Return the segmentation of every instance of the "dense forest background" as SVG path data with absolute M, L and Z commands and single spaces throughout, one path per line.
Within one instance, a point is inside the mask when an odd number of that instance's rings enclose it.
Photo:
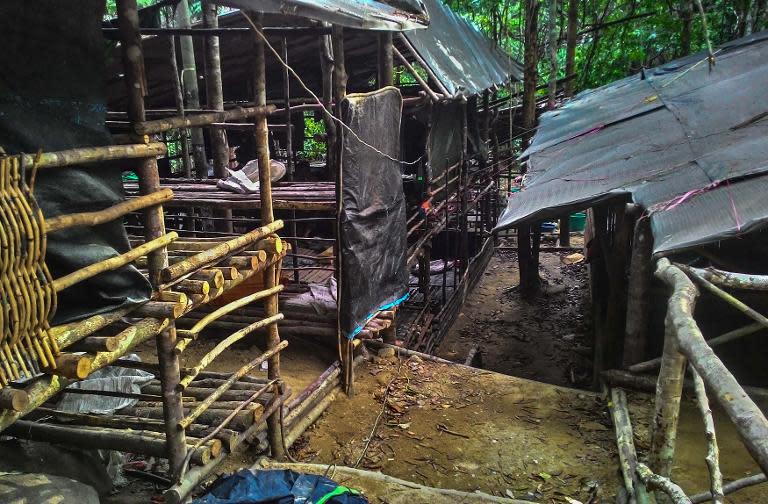
M 707 48 L 707 34 L 712 46 L 765 29 L 768 21 L 767 0 L 466 0 L 444 0 L 451 8 L 473 22 L 521 63 L 524 59 L 526 17 L 536 25 L 535 56 L 538 63 L 538 75 L 541 83 L 548 81 L 551 75 L 550 50 L 555 49 L 558 79 L 573 75 L 571 88 L 577 90 L 595 87 L 639 71 Z M 569 44 L 572 52 L 571 61 L 567 61 Z M 705 15 L 707 28 L 705 33 L 702 11 Z

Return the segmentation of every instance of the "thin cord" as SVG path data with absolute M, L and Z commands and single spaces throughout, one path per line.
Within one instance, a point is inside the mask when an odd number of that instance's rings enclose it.
M 373 151 L 391 161 L 405 165 L 414 165 L 421 162 L 422 156 L 414 161 L 410 162 L 399 160 L 387 154 L 370 144 L 361 139 L 355 131 L 353 130 L 340 119 L 333 115 L 331 111 L 327 109 L 318 96 L 306 85 L 293 68 L 284 61 L 274 47 L 269 43 L 267 39 L 247 14 L 241 10 L 240 12 L 243 16 L 281 64 L 291 73 L 305 91 L 307 91 L 316 102 L 323 110 L 330 117 L 344 129 L 350 133 L 359 142 Z

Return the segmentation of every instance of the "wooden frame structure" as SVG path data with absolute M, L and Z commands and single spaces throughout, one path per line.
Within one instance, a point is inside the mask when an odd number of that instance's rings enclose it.
M 756 394 L 753 389 L 742 387 L 728 369 L 712 350 L 713 346 L 768 328 L 768 319 L 729 293 L 724 288 L 742 291 L 768 291 L 768 277 L 728 272 L 711 268 L 701 269 L 674 263 L 663 257 L 656 264 L 655 276 L 671 290 L 667 308 L 663 354 L 661 358 L 629 366 L 630 370 L 636 372 L 660 368 L 656 386 L 655 412 L 651 432 L 651 445 L 648 465 L 639 462 L 634 446 L 631 423 L 622 386 L 637 386 L 638 376 L 624 372 L 608 371 L 603 377 L 611 387 L 611 412 L 614 420 L 625 487 L 631 501 L 641 504 L 650 502 L 648 490 L 655 491 L 657 501 L 679 504 L 708 502 L 723 503 L 725 495 L 745 487 L 765 482 L 768 471 L 768 419 L 750 396 Z M 687 367 L 690 372 L 695 399 L 703 420 L 707 444 L 706 461 L 710 476 L 709 491 L 689 497 L 671 480 L 681 399 Z M 763 472 L 724 485 L 719 462 L 719 452 L 708 394 L 714 398 L 730 419 L 749 453 Z M 705 340 L 693 316 L 699 292 L 698 286 L 755 321 L 755 323 L 717 338 Z

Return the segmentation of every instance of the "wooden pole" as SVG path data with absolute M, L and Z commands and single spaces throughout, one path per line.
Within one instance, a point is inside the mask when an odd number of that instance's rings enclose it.
M 167 330 L 159 334 L 156 339 L 158 357 L 162 369 L 163 399 L 167 425 L 166 436 L 166 450 L 172 478 L 178 477 L 186 452 L 186 441 L 184 432 L 175 429 L 176 422 L 183 416 L 181 396 L 176 393 L 179 377 L 179 361 L 173 350 L 176 342 L 175 329 L 172 324 Z M 138 9 L 136 0 L 117 0 L 117 10 L 128 98 L 128 118 L 134 125 L 145 120 L 144 97 L 147 91 L 139 25 Z M 150 194 L 160 189 L 160 184 L 156 161 L 154 158 L 148 158 L 141 163 L 137 170 L 140 194 Z M 163 212 L 161 205 L 144 210 L 145 241 L 150 242 L 165 235 Z M 154 288 L 160 285 L 160 271 L 167 266 L 167 251 L 164 246 L 148 255 L 149 279 Z
M 428 84 L 421 76 L 413 67 L 410 63 L 398 49 L 393 46 L 392 49 L 393 53 L 397 58 L 405 67 L 412 75 L 426 93 L 431 99 L 434 103 L 440 101 L 440 97 L 430 88 Z
M 619 457 L 624 484 L 631 502 L 638 504 L 646 504 L 650 502 L 645 486 L 637 476 L 637 455 L 634 443 L 634 436 L 625 392 L 619 388 L 611 388 L 609 407 L 613 422 L 616 436 Z
M 336 139 L 336 125 L 331 114 L 325 111 L 332 111 L 333 95 L 333 76 L 334 58 L 330 34 L 324 34 L 319 37 L 320 47 L 319 47 L 322 78 L 322 100 L 324 108 L 323 117 L 326 133 L 326 168 L 330 179 L 334 177 L 334 171 L 336 167 L 335 159 Z M 329 23 L 323 23 L 322 26 L 331 30 Z
M 669 478 L 656 474 L 644 464 L 638 462 L 637 467 L 637 472 L 640 478 L 649 488 L 657 491 L 657 500 L 660 500 L 660 496 L 670 499 L 675 504 L 691 504 L 690 500 L 679 486 L 673 483 Z
M 684 380 L 684 375 L 686 359 L 684 355 L 679 351 L 674 333 L 674 325 L 669 316 L 665 322 L 665 333 L 664 348 L 661 366 L 656 388 L 655 411 L 651 428 L 651 449 L 649 459 L 650 465 L 655 473 L 663 477 L 669 477 L 671 473 L 676 442 L 677 425 L 679 420 L 680 404 Z M 658 500 L 664 500 L 664 496 L 657 493 Z
M 182 64 L 181 80 L 183 85 L 186 109 L 199 109 L 200 107 L 197 73 L 193 40 L 191 36 L 179 36 L 180 43 Z M 193 128 L 191 131 L 193 156 L 195 165 L 195 171 L 198 177 L 207 178 L 207 161 L 202 128 Z M 187 0 L 181 0 L 177 5 L 175 11 L 175 24 L 177 28 L 184 29 L 192 28 Z
M 723 504 L 724 498 L 722 476 L 719 464 L 719 451 L 716 437 L 714 421 L 706 393 L 706 389 L 703 380 L 692 366 L 690 368 L 694 384 L 697 406 L 701 414 L 705 429 L 705 433 L 707 440 L 707 454 L 705 458 L 710 475 L 710 486 L 713 504 Z
M 288 38 L 283 36 L 281 48 L 281 57 L 286 64 L 283 68 L 282 79 L 283 77 L 283 104 L 285 112 L 285 122 L 287 126 L 286 133 L 286 142 L 285 146 L 286 154 L 286 163 L 288 180 L 293 182 L 295 173 L 293 143 L 293 136 L 291 102 L 290 74 L 288 68 Z M 289 231 L 292 236 L 297 236 L 296 210 L 292 210 L 289 226 Z M 298 269 L 298 258 L 294 254 L 292 257 L 292 263 L 294 270 L 293 277 L 294 283 L 299 283 L 300 279 L 300 273 Z M 294 251 L 298 251 L 298 242 L 294 239 L 291 243 Z
M 33 155 L 25 154 L 23 161 L 26 166 L 33 166 L 37 169 L 45 169 L 75 165 L 97 163 L 109 161 L 132 159 L 144 159 L 143 163 L 151 162 L 155 164 L 154 158 L 165 155 L 167 151 L 165 144 L 158 142 L 126 145 L 116 145 L 96 147 L 85 147 L 67 150 L 51 152 L 44 152 L 39 155 Z
M 717 399 L 731 420 L 749 452 L 764 472 L 768 473 L 768 421 L 760 409 L 748 396 L 745 391 L 705 341 L 692 316 L 697 290 L 693 283 L 680 268 L 675 267 L 666 259 L 661 259 L 657 264 L 656 275 L 674 289 L 668 307 L 668 313 L 674 325 L 679 347 L 704 381 L 708 389 Z
M 260 116 L 255 119 L 255 133 L 256 149 L 259 168 L 260 196 L 261 205 L 260 212 L 262 224 L 270 224 L 274 222 L 270 166 L 270 155 L 268 141 L 268 129 L 266 116 Z M 261 23 L 259 18 L 256 26 L 254 80 L 254 102 L 256 106 L 266 106 L 266 81 L 265 40 Z M 267 350 L 276 350 L 280 344 L 280 337 L 277 324 L 278 306 L 278 298 L 276 293 L 264 299 L 264 310 L 267 317 L 274 318 L 274 322 L 267 327 Z M 279 414 L 275 413 L 267 418 L 268 436 L 272 457 L 280 461 L 285 458 L 282 440 L 282 430 Z M 268 379 L 273 380 L 281 380 L 279 352 L 275 352 L 268 360 Z M 264 271 L 264 285 L 266 289 L 274 288 L 277 284 L 278 267 L 273 264 Z
M 653 238 L 650 227 L 650 219 L 642 215 L 635 223 L 630 262 L 629 277 L 627 288 L 628 295 L 623 357 L 623 363 L 625 367 L 641 361 L 645 356 L 650 319 L 651 287 L 653 272 L 652 252 Z
M 344 129 L 338 128 L 334 146 L 335 154 L 334 160 L 335 164 L 334 170 L 336 186 L 336 219 L 334 251 L 337 285 L 337 336 L 343 371 L 345 391 L 349 396 L 354 395 L 354 374 L 352 362 L 353 347 L 351 342 L 342 332 L 340 324 L 340 312 L 342 301 L 343 286 L 346 281 L 344 274 L 342 257 L 340 249 L 341 229 L 341 218 L 343 211 L 343 189 L 344 185 L 343 174 Z M 336 107 L 335 114 L 338 119 L 343 121 L 341 105 L 346 96 L 348 75 L 346 69 L 346 64 L 344 40 L 344 31 L 342 27 L 335 25 L 332 28 L 331 40 L 333 52 L 333 94 Z
M 377 80 L 379 89 L 381 88 L 393 85 L 394 77 L 393 42 L 393 36 L 392 32 L 383 32 L 378 35 L 378 76 Z
M 159 205 L 173 198 L 173 192 L 169 189 L 163 189 L 159 191 L 122 202 L 106 209 L 99 211 L 62 215 L 45 220 L 46 229 L 46 233 L 50 233 L 78 226 L 94 226 L 109 222 L 132 212 L 148 208 L 149 207 Z
M 185 113 L 183 92 L 179 75 L 177 58 L 176 53 L 176 36 L 168 36 L 169 50 L 169 58 L 171 74 L 171 79 L 174 89 L 174 97 L 177 109 L 178 115 L 183 117 Z M 178 132 L 181 147 L 182 159 L 185 177 L 192 178 L 192 165 L 189 150 L 189 134 L 188 130 L 184 129 Z
M 213 35 L 205 38 L 206 57 L 205 61 L 206 91 L 207 105 L 210 110 L 223 111 L 224 107 L 219 37 Z M 209 133 L 211 144 L 215 177 L 224 178 L 228 177 L 229 154 L 226 132 L 223 128 L 209 128 Z M 204 27 L 214 29 L 218 28 L 217 5 L 207 0 L 202 3 Z M 219 231 L 231 233 L 233 230 L 231 209 L 214 210 L 214 215 L 226 220 L 216 221 L 215 228 Z

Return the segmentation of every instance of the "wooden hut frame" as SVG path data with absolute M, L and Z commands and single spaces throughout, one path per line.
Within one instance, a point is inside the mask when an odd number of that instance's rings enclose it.
M 671 291 L 667 309 L 663 356 L 659 359 L 634 365 L 629 369 L 640 370 L 661 366 L 656 387 L 655 411 L 651 435 L 651 446 L 648 466 L 638 462 L 633 444 L 632 429 L 623 391 L 618 387 L 611 390 L 611 409 L 617 436 L 622 472 L 630 500 L 639 504 L 650 501 L 645 488 L 656 492 L 657 501 L 679 504 L 701 503 L 709 500 L 721 504 L 726 494 L 754 484 L 765 482 L 768 471 L 768 420 L 749 395 L 749 389 L 741 386 L 711 348 L 714 341 L 720 342 L 753 333 L 757 329 L 735 331 L 724 338 L 706 341 L 693 317 L 694 308 L 699 294 L 698 285 L 757 322 L 760 328 L 768 328 L 768 319 L 722 289 L 768 291 L 768 277 L 727 272 L 711 269 L 704 270 L 673 263 L 663 257 L 656 264 L 655 274 Z M 696 402 L 703 419 L 707 444 L 706 460 L 710 476 L 709 491 L 689 497 L 672 480 L 672 463 L 675 451 L 677 427 L 686 366 L 690 371 Z M 748 451 L 763 472 L 723 485 L 716 435 L 707 392 L 713 396 L 732 422 Z M 606 381 L 613 387 L 632 385 L 634 376 L 614 372 L 605 374 Z

